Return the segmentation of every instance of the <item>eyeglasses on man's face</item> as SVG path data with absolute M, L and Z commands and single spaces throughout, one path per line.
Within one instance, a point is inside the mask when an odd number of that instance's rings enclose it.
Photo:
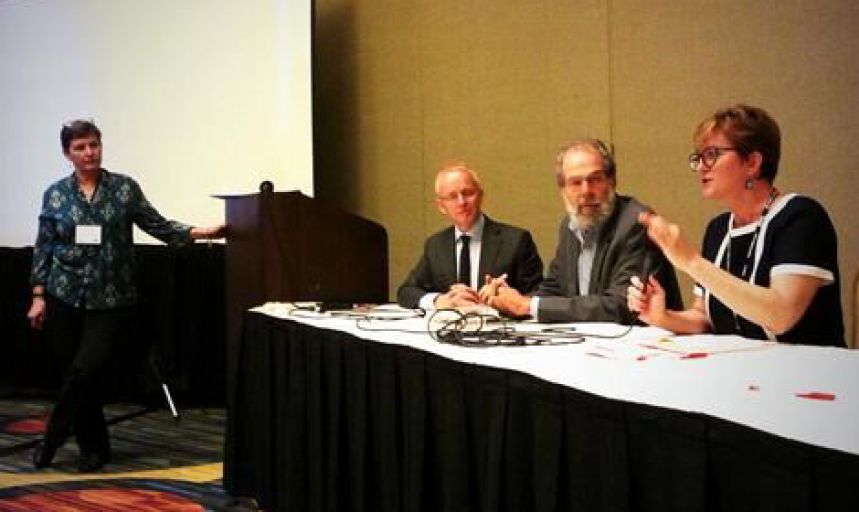
M 565 188 L 574 190 L 578 190 L 582 189 L 583 185 L 586 184 L 590 187 L 594 187 L 604 185 L 608 179 L 604 171 L 598 171 L 586 176 L 570 176 L 565 178 L 562 183 Z
M 709 146 L 704 148 L 699 152 L 690 154 L 688 158 L 689 167 L 693 172 L 698 170 L 698 167 L 702 164 L 707 169 L 711 168 L 724 153 L 730 151 L 737 151 L 737 149 L 730 147 Z
M 445 202 L 457 202 L 461 197 L 463 201 L 471 201 L 479 195 L 480 190 L 475 188 L 466 188 L 459 191 L 450 192 L 446 194 L 437 196 L 439 200 Z

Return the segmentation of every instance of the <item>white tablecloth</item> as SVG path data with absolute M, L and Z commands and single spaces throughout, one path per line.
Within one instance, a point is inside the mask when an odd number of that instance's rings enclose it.
M 859 455 L 859 351 L 826 347 L 761 343 L 749 340 L 749 350 L 736 350 L 738 338 L 707 335 L 680 338 L 672 342 L 659 341 L 671 336 L 661 329 L 636 327 L 619 339 L 587 338 L 579 344 L 528 346 L 464 347 L 436 342 L 427 333 L 427 318 L 357 320 L 302 311 L 290 313 L 282 304 L 267 304 L 253 310 L 266 314 L 324 328 L 342 331 L 367 340 L 409 346 L 461 362 L 520 371 L 544 380 L 610 398 L 707 414 L 798 441 Z M 624 332 L 628 327 L 613 324 L 582 323 L 564 324 L 582 333 L 610 335 Z M 518 330 L 536 331 L 549 326 L 533 323 L 515 324 Z M 684 357 L 684 351 L 674 352 L 666 349 L 675 345 L 705 357 Z M 818 399 L 808 393 L 823 393 Z

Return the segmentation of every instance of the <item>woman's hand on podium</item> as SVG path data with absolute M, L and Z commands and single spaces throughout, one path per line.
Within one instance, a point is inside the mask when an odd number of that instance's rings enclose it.
M 208 240 L 225 238 L 227 231 L 227 224 L 219 224 L 219 225 L 203 227 L 192 227 L 190 234 L 192 240 L 204 239 Z

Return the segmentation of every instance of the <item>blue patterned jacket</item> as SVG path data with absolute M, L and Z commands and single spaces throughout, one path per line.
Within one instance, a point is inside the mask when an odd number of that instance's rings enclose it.
M 190 226 L 165 219 L 146 199 L 140 187 L 132 178 L 102 169 L 97 188 L 88 202 L 79 187 L 74 173 L 51 184 L 44 193 L 37 237 L 34 247 L 30 281 L 32 285 L 44 285 L 47 293 L 70 305 L 90 309 L 110 309 L 132 305 L 138 300 L 135 282 L 132 224 L 135 224 L 148 234 L 171 245 L 190 244 Z M 101 243 L 97 245 L 77 244 L 75 238 L 77 225 L 101 225 Z

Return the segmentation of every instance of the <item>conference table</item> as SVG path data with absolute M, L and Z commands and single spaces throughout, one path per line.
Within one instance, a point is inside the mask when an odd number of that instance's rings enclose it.
M 595 323 L 543 325 L 531 322 L 462 324 L 456 329 L 467 341 L 475 329 L 516 331 L 503 342 L 486 338 L 473 345 L 455 344 L 460 338 L 439 335 L 453 323 L 387 308 L 360 313 L 307 311 L 272 302 L 244 313 L 234 407 L 228 411 L 224 483 L 230 495 L 253 497 L 269 511 L 628 511 L 859 510 L 859 352 L 845 349 L 769 343 L 728 336 L 674 336 L 660 329 Z

